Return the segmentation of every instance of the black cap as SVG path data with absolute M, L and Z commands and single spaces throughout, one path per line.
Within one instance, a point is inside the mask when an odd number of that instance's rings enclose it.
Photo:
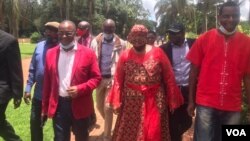
M 183 24 L 179 23 L 176 23 L 172 24 L 168 30 L 168 32 L 172 32 L 176 33 L 185 31 L 185 28 Z

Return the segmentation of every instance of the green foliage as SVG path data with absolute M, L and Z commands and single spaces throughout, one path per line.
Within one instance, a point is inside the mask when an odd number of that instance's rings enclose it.
M 32 33 L 30 37 L 31 43 L 36 43 L 41 39 L 42 35 L 37 32 L 33 32 L 35 33 Z
M 244 34 L 250 35 L 250 27 L 249 22 L 245 21 L 246 22 L 241 22 L 239 26 L 241 26 L 241 32 L 246 33 Z
M 193 32 L 198 34 L 203 33 L 203 32 L 212 28 L 216 27 L 216 14 L 218 13 L 216 4 L 217 5 L 222 2 L 225 2 L 222 0 L 199 0 L 198 3 L 193 3 L 193 1 L 187 0 L 178 0 L 174 1 L 166 0 L 158 0 L 155 6 L 156 12 L 156 18 L 157 18 L 159 22 L 158 27 L 159 29 L 157 30 L 160 34 L 161 35 L 166 33 L 166 29 L 170 25 L 175 22 L 180 22 L 186 25 L 187 31 Z
M 191 32 L 187 32 L 185 36 L 187 37 L 185 38 L 190 38 L 194 39 L 198 37 L 199 36 L 195 33 Z
M 94 16 L 92 23 L 92 31 L 94 35 L 96 35 L 101 32 L 103 22 L 105 19 L 104 15 L 103 15 L 96 13 Z
M 56 21 L 60 22 L 66 19 L 72 21 L 76 24 L 83 20 L 88 21 L 92 25 L 93 33 L 97 34 L 102 31 L 102 24 L 105 19 L 110 18 L 114 20 L 116 24 L 116 33 L 122 37 L 126 37 L 126 35 L 129 31 L 131 27 L 136 23 L 138 19 L 146 21 L 148 18 L 149 12 L 144 9 L 142 4 L 142 0 L 111 0 L 107 1 L 99 0 L 52 0 L 24 0 L 20 1 L 18 15 L 21 17 L 17 23 L 19 23 L 19 36 L 24 37 L 29 37 L 31 34 L 35 37 L 31 41 L 36 44 L 37 40 L 37 33 L 34 35 L 34 32 L 40 32 L 44 29 L 44 24 L 49 21 Z M 14 27 L 10 25 L 10 21 L 7 16 L 3 16 L 4 18 L 4 22 L 0 22 L 1 27 L 11 31 Z M 11 5 L 4 2 L 4 7 L 9 7 L 5 9 L 7 10 L 12 9 Z M 0 15 L 1 18 L 1 12 Z
M 241 115 L 241 123 L 244 124 L 250 124 L 248 119 L 250 119 L 250 117 L 248 117 L 250 114 L 248 111 L 249 111 L 247 101 L 247 97 L 245 92 L 244 85 L 242 89 L 242 96 L 243 94 L 242 99 L 243 102 L 241 106 L 242 110 Z

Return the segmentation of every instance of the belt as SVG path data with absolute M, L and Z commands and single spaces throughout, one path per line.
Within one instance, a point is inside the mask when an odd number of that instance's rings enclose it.
M 109 75 L 102 75 L 102 78 L 111 78 L 111 74 L 107 74 Z
M 64 96 L 66 97 L 59 96 L 59 99 L 63 100 L 68 101 L 72 100 L 72 97 L 68 96 Z

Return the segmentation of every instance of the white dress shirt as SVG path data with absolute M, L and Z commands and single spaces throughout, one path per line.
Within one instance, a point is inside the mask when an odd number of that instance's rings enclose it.
M 172 44 L 173 48 L 173 68 L 175 76 L 176 81 L 178 85 L 185 86 L 189 85 L 188 84 L 189 75 L 190 67 L 190 63 L 186 58 L 186 56 L 189 51 L 189 47 L 187 41 L 185 40 L 183 45 L 181 46 L 177 46 Z
M 75 44 L 72 50 L 66 51 L 61 47 L 60 46 L 60 51 L 58 63 L 59 82 L 59 95 L 63 97 L 65 97 L 69 96 L 67 92 L 67 89 L 70 87 L 71 79 L 72 70 L 75 56 L 75 53 L 77 49 L 77 44 Z

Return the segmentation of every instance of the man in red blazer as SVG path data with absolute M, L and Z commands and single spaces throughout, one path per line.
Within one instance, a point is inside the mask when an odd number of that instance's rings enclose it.
M 75 35 L 76 27 L 74 23 L 66 20 L 60 23 L 58 31 L 59 45 L 47 51 L 44 77 L 44 81 L 42 101 L 42 115 L 43 119 L 49 118 L 53 118 L 53 124 L 55 136 L 54 141 L 70 141 L 70 130 L 72 130 L 75 136 L 76 141 L 88 141 L 88 123 L 89 117 L 93 112 L 94 108 L 93 107 L 92 91 L 95 89 L 101 80 L 100 70 L 99 69 L 95 53 L 90 49 L 77 43 L 75 40 Z

